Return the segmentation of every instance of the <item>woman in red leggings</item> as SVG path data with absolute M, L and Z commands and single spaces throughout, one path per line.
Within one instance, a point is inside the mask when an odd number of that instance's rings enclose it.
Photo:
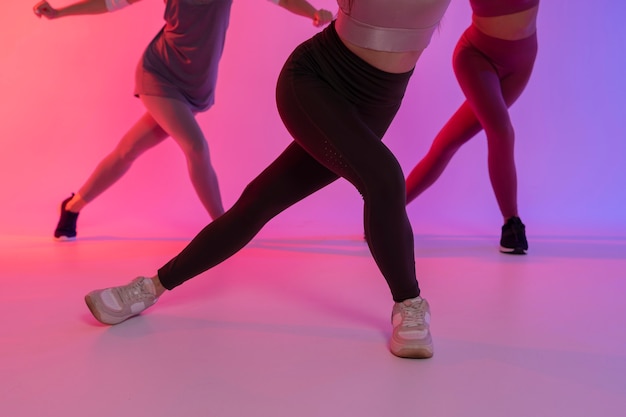
M 525 254 L 528 248 L 524 225 L 520 219 L 517 204 L 517 180 L 514 156 L 514 131 L 508 109 L 522 93 L 531 75 L 537 51 L 536 22 L 540 0 L 470 0 L 473 12 L 472 23 L 459 40 L 454 52 L 453 68 L 466 100 L 449 120 L 436 137 L 428 153 L 413 169 L 406 180 L 407 205 L 436 181 L 458 149 L 483 129 L 487 137 L 489 177 L 504 221 L 500 243 L 500 252 L 514 254 Z

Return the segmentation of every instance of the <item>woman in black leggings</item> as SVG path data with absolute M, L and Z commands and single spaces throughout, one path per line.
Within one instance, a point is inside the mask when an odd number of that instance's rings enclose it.
M 289 57 L 279 77 L 277 88 L 277 102 L 281 117 L 294 139 L 284 152 L 247 186 L 233 207 L 202 230 L 183 251 L 158 270 L 157 275 L 150 278 L 138 277 L 128 285 L 93 291 L 86 296 L 86 302 L 96 318 L 105 324 L 115 324 L 138 314 L 156 302 L 159 296 L 225 260 L 246 245 L 270 219 L 292 205 L 341 177 L 351 182 L 364 197 L 364 225 L 370 250 L 388 284 L 394 301 L 392 319 L 394 328 L 390 344 L 391 352 L 400 357 L 427 358 L 433 354 L 429 325 L 430 315 L 428 303 L 421 296 L 415 273 L 412 230 L 406 213 L 404 175 L 396 159 L 381 140 L 398 110 L 416 61 L 423 49 L 395 52 L 373 50 L 348 28 L 350 7 L 343 2 L 338 19 L 323 31 L 301 45 Z M 428 22 L 427 34 L 419 33 L 418 37 L 427 44 L 434 28 L 448 6 L 448 0 L 442 0 L 435 10 L 432 2 L 412 10 L 414 23 L 422 18 Z M 367 7 L 390 7 L 377 0 L 368 0 Z

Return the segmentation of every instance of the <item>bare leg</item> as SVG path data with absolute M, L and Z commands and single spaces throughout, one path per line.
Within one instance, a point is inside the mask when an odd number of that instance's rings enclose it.
M 145 95 L 140 98 L 150 114 L 162 129 L 173 138 L 185 154 L 189 173 L 192 184 L 201 202 L 213 220 L 224 213 L 217 176 L 211 164 L 208 145 L 203 133 L 195 118 L 194 114 L 185 103 L 174 99 Z
M 168 135 L 157 123 L 150 114 L 146 112 L 123 137 L 112 152 L 101 161 L 88 179 L 82 186 L 74 197 L 66 204 L 66 210 L 77 213 L 87 204 L 93 200 L 121 178 L 128 170 L 136 158 L 149 149 L 162 142 Z

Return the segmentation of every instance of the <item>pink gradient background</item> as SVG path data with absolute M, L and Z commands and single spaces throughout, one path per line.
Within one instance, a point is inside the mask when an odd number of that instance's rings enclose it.
M 623 416 L 626 405 L 626 333 L 623 329 L 626 258 L 626 111 L 626 1 L 543 0 L 540 13 L 540 50 L 534 74 L 526 92 L 512 110 L 517 130 L 521 210 L 529 232 L 531 255 L 524 257 L 503 256 L 495 250 L 501 222 L 487 177 L 484 135 L 462 149 L 438 183 L 408 208 L 416 234 L 416 261 L 420 285 L 433 308 L 434 358 L 427 361 L 401 361 L 387 352 L 391 297 L 362 238 L 360 196 L 341 181 L 291 208 L 269 224 L 260 237 L 232 258 L 179 288 L 141 316 L 113 328 L 97 326 L 81 299 L 90 290 L 124 283 L 137 274 L 151 274 L 184 247 L 188 239 L 209 221 L 189 183 L 182 154 L 170 140 L 140 158 L 125 178 L 84 210 L 79 220 L 79 243 L 57 244 L 51 238 L 61 200 L 75 190 L 144 110 L 132 93 L 134 68 L 145 46 L 162 25 L 163 0 L 147 0 L 113 15 L 42 21 L 31 14 L 32 1 L 4 1 L 0 21 L 0 197 L 0 267 L 3 289 L 0 293 L 0 414 L 6 416 L 277 416 L 377 416 L 396 415 L 442 417 Z M 248 182 L 291 141 L 275 111 L 274 88 L 279 69 L 292 49 L 318 29 L 264 0 L 234 0 L 232 20 L 219 80 L 216 106 L 198 118 L 209 140 L 227 206 L 231 205 Z M 449 65 L 453 46 L 469 21 L 468 0 L 453 0 L 442 26 L 420 62 L 406 94 L 405 103 L 386 139 L 407 173 L 425 152 L 435 134 L 463 99 Z M 335 0 L 313 0 L 315 4 L 336 10 Z
M 163 3 L 159 0 L 146 0 L 116 14 L 45 21 L 33 16 L 31 1 L 7 2 L 0 17 L 1 41 L 0 161 L 1 235 L 50 236 L 57 220 L 59 202 L 82 184 L 95 166 L 143 112 L 142 104 L 132 96 L 134 69 L 145 46 L 162 26 Z M 626 105 L 626 48 L 625 3 L 612 1 L 544 0 L 540 10 L 539 29 L 540 50 L 533 77 L 524 95 L 512 109 L 517 135 L 520 210 L 532 236 L 626 237 L 626 125 L 624 121 Z M 264 0 L 235 0 L 225 53 L 221 63 L 216 105 L 198 118 L 206 134 L 221 183 L 225 205 L 230 207 L 245 185 L 291 141 L 277 114 L 274 99 L 275 80 L 290 50 L 317 31 L 307 20 L 294 16 Z M 81 213 L 78 233 L 82 236 L 192 237 L 209 219 L 189 184 L 183 156 L 171 140 L 140 157 L 128 175 Z M 451 50 L 470 19 L 468 1 L 454 0 L 431 44 L 420 61 L 401 110 L 385 141 L 398 155 L 406 174 L 427 150 L 435 134 L 463 99 L 450 66 Z M 461 150 L 438 183 L 408 208 L 416 234 L 498 235 L 501 219 L 487 178 L 485 138 L 482 134 Z M 361 233 L 361 200 L 357 192 L 341 181 L 285 212 L 266 227 L 263 235 L 336 235 Z M 314 0 L 314 4 L 336 11 L 336 1 Z

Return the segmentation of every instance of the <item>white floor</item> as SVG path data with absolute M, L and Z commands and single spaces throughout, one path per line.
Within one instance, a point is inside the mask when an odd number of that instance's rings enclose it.
M 0 300 L 0 415 L 13 417 L 74 416 L 260 417 L 307 416 L 340 417 L 367 416 L 486 417 L 621 417 L 626 416 L 626 241 L 533 239 L 529 256 L 506 256 L 496 252 L 494 239 L 416 236 L 416 259 L 422 291 L 432 306 L 435 356 L 427 361 L 394 358 L 387 350 L 391 301 L 385 282 L 377 271 L 364 242 L 357 238 L 259 239 L 225 263 L 165 295 L 150 311 L 115 327 L 97 325 L 84 304 L 83 295 L 92 289 L 121 284 L 140 274 L 151 274 L 186 244 L 183 240 L 88 238 L 67 245 L 36 238 L 0 238 L 1 283 Z

